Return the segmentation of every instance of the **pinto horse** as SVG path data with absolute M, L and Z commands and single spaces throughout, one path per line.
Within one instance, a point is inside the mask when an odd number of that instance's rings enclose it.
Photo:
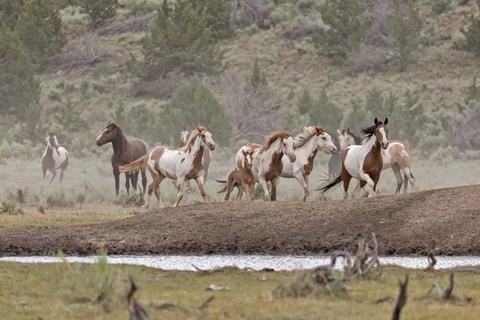
M 354 190 L 353 197 L 357 196 L 363 187 L 367 184 L 376 192 L 376 188 L 383 166 L 383 161 L 381 151 L 387 149 L 389 144 L 388 139 L 388 117 L 383 123 L 375 118 L 374 125 L 363 130 L 365 143 L 362 145 L 352 145 L 343 150 L 342 155 L 342 171 L 341 175 L 325 185 L 318 188 L 318 190 L 324 193 L 339 184 L 343 181 L 344 191 L 344 199 L 348 199 L 348 188 L 352 177 L 361 181 Z
M 111 162 L 113 170 L 113 174 L 115 179 L 115 185 L 116 195 L 119 195 L 119 185 L 120 175 L 119 166 L 130 163 L 146 154 L 146 148 L 144 143 L 139 140 L 127 140 L 120 127 L 114 123 L 109 123 L 96 139 L 96 145 L 101 146 L 111 141 L 114 152 L 111 157 Z M 126 178 L 125 185 L 128 195 L 130 186 L 130 179 L 134 190 L 137 190 L 138 172 L 130 174 L 125 174 Z M 143 190 L 142 191 L 143 195 L 145 192 L 147 180 L 145 170 L 141 170 Z
M 411 165 L 412 157 L 410 149 L 407 144 L 397 140 L 391 140 L 387 149 L 386 150 L 382 150 L 383 166 L 382 170 L 392 169 L 397 181 L 397 185 L 396 194 L 399 194 L 404 182 L 404 192 L 408 192 L 407 191 L 409 181 L 413 187 L 415 183 L 415 179 L 411 171 Z M 340 132 L 339 139 L 341 142 L 341 150 L 343 150 L 347 147 L 353 144 L 361 144 L 348 130 Z M 402 176 L 402 171 L 404 175 L 404 179 Z
M 220 189 L 218 193 L 226 192 L 225 199 L 228 202 L 230 194 L 236 186 L 237 190 L 238 188 L 237 201 L 241 199 L 244 193 L 245 193 L 248 199 L 252 201 L 255 199 L 254 189 L 255 181 L 255 177 L 252 171 L 253 159 L 253 155 L 254 151 L 251 149 L 246 150 L 242 150 L 243 157 L 242 162 L 241 168 L 233 170 L 228 176 L 227 181 L 217 180 L 216 181 L 222 184 Z
M 146 205 L 148 209 L 153 192 L 157 199 L 157 207 L 160 203 L 160 183 L 166 178 L 177 180 L 177 198 L 174 207 L 178 205 L 183 196 L 184 182 L 194 178 L 205 203 L 209 202 L 204 188 L 204 169 L 202 159 L 205 147 L 209 148 L 212 152 L 215 148 L 215 143 L 212 138 L 212 134 L 205 128 L 200 126 L 191 132 L 190 136 L 186 145 L 179 149 L 175 149 L 162 146 L 158 146 L 152 149 L 149 153 L 130 163 L 119 167 L 120 172 L 133 172 L 139 169 L 145 170 L 147 166 L 153 180 L 148 189 L 148 199 Z
M 61 183 L 63 179 L 64 171 L 68 165 L 68 154 L 67 150 L 59 145 L 56 135 L 53 133 L 48 133 L 46 140 L 47 145 L 45 150 L 42 156 L 42 165 L 43 177 L 44 181 L 48 170 L 53 174 L 50 180 L 50 184 L 53 181 L 56 175 L 56 170 L 61 169 L 60 178 Z
M 308 178 L 313 169 L 314 159 L 319 149 L 329 154 L 334 154 L 338 150 L 332 141 L 330 135 L 324 130 L 326 129 L 316 126 L 310 126 L 304 128 L 302 132 L 294 138 L 294 152 L 296 156 L 296 160 L 292 163 L 284 155 L 282 159 L 283 166 L 281 174 L 281 177 L 286 178 L 295 178 L 304 190 L 304 195 L 303 200 L 305 202 L 310 193 L 308 186 Z
M 210 149 L 206 148 L 203 153 L 202 161 L 204 168 L 204 184 L 205 184 L 207 180 L 209 167 L 211 160 L 211 153 Z M 186 145 L 189 139 L 191 132 L 186 129 L 182 129 L 180 136 L 182 144 L 182 147 Z
M 254 149 L 252 171 L 255 177 L 256 182 L 260 183 L 264 192 L 264 201 L 276 201 L 276 192 L 282 170 L 283 170 L 283 163 L 282 159 L 284 154 L 289 158 L 290 162 L 295 162 L 296 158 L 294 150 L 294 140 L 290 133 L 284 130 L 280 130 L 274 132 L 267 136 L 265 145 L 251 144 L 242 147 L 236 154 L 235 162 L 238 169 L 241 158 L 239 160 L 239 154 L 243 154 L 243 150 Z M 272 182 L 272 193 L 269 192 L 267 182 Z

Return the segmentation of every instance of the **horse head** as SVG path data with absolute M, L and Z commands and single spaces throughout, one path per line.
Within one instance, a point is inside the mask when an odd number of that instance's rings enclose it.
M 387 126 L 388 122 L 388 118 L 385 118 L 384 122 L 378 121 L 376 117 L 374 121 L 375 127 L 375 133 L 376 141 L 381 144 L 382 149 L 387 149 L 389 144 L 388 139 L 388 130 Z
M 101 146 L 105 144 L 113 141 L 116 137 L 118 133 L 118 132 L 122 130 L 114 123 L 109 123 L 100 134 L 96 139 L 96 142 L 97 146 Z
M 250 149 L 244 150 L 242 150 L 243 156 L 244 156 L 243 163 L 243 167 L 249 170 L 251 170 L 253 163 L 253 156 L 254 150 L 249 148 Z
M 183 145 L 186 145 L 188 141 L 188 139 L 190 132 L 188 129 L 183 128 L 180 133 L 180 138 Z
M 292 163 L 296 161 L 296 156 L 294 152 L 294 147 L 295 141 L 294 139 L 289 132 L 282 130 L 274 132 L 269 136 L 267 138 L 267 148 L 271 148 L 270 147 L 274 141 L 279 140 L 280 142 L 280 146 L 281 150 L 280 151 L 287 156 Z
M 212 137 L 212 134 L 205 128 L 200 126 L 196 128 L 195 133 L 196 131 L 196 136 L 200 138 L 201 140 L 202 146 L 207 147 L 212 151 L 215 149 L 216 145 Z
M 47 145 L 50 149 L 54 150 L 52 149 L 58 150 L 60 146 L 59 145 L 56 135 L 53 133 L 49 132 L 46 138 Z
M 337 149 L 331 138 L 331 136 L 327 133 L 325 128 L 322 128 L 317 126 L 316 128 L 317 142 L 317 148 L 324 151 L 326 153 L 334 154 L 337 150 Z
M 337 130 L 337 131 L 339 134 L 338 138 L 341 150 L 344 150 L 351 145 L 354 145 L 355 143 L 354 135 L 350 132 L 350 128 L 345 129 L 347 130 L 342 130 L 341 132 Z

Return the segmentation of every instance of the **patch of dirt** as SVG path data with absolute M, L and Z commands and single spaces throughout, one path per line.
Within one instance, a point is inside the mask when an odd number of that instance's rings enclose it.
M 222 202 L 207 204 L 186 205 L 178 208 L 168 208 L 152 210 L 144 214 L 113 222 L 84 226 L 41 229 L 6 229 L 0 235 L 0 255 L 51 255 L 61 250 L 68 255 L 86 255 L 95 254 L 101 246 L 106 247 L 109 254 L 319 254 L 341 249 L 355 251 L 358 237 L 370 237 L 372 232 L 376 232 L 380 255 L 421 254 L 434 238 L 444 255 L 480 255 L 480 185 L 434 190 L 399 195 L 344 201 L 312 202 Z

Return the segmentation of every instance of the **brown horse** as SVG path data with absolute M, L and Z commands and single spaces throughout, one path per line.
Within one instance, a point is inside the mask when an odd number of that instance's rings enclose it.
M 387 117 L 383 123 L 375 118 L 374 125 L 363 130 L 365 143 L 362 145 L 353 145 L 343 150 L 342 157 L 342 173 L 336 179 L 317 189 L 323 193 L 339 184 L 343 181 L 344 191 L 344 199 L 348 199 L 348 188 L 352 177 L 360 181 L 354 192 L 353 197 L 358 196 L 362 188 L 368 183 L 375 193 L 383 166 L 382 149 L 386 150 L 389 144 L 388 139 L 388 130 L 386 126 L 389 122 Z
M 242 150 L 243 157 L 241 167 L 242 168 L 233 170 L 229 175 L 227 181 L 217 180 L 216 181 L 222 184 L 221 188 L 218 193 L 226 192 L 225 199 L 228 202 L 230 194 L 236 186 L 238 191 L 237 196 L 237 200 L 241 199 L 244 192 L 248 199 L 253 201 L 255 197 L 254 191 L 255 179 L 252 170 L 253 157 L 254 149 L 248 149 L 246 150 Z
M 110 142 L 112 143 L 114 153 L 112 154 L 111 161 L 115 182 L 116 195 L 119 195 L 119 181 L 120 175 L 119 166 L 127 164 L 145 155 L 146 155 L 146 148 L 144 143 L 139 140 L 132 140 L 128 141 L 121 129 L 114 123 L 109 123 L 96 139 L 96 145 L 101 146 Z M 130 179 L 134 190 L 137 190 L 138 171 L 132 173 L 125 173 L 126 178 L 125 185 L 128 195 L 130 186 Z M 141 169 L 143 187 L 142 194 L 146 193 L 145 192 L 147 180 L 146 175 L 146 171 Z

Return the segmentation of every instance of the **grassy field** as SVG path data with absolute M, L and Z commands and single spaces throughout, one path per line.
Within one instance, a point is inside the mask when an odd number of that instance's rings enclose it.
M 107 265 L 98 262 L 92 265 L 60 264 L 30 264 L 2 263 L 0 270 L 0 318 L 5 319 L 123 319 L 127 317 L 126 294 L 129 287 L 128 276 L 135 278 L 139 288 L 136 297 L 146 307 L 151 319 L 358 319 L 390 319 L 398 292 L 398 280 L 409 274 L 408 301 L 402 313 L 402 319 L 475 319 L 480 312 L 478 287 L 480 283 L 478 276 L 470 273 L 456 273 L 452 298 L 441 302 L 427 293 L 437 280 L 443 289 L 448 283 L 447 273 L 438 271 L 432 273 L 418 270 L 408 270 L 395 267 L 385 267 L 381 276 L 346 283 L 346 293 L 339 294 L 321 293 L 304 298 L 278 298 L 274 290 L 293 282 L 300 272 L 254 272 L 235 269 L 226 269 L 208 274 L 189 272 L 177 272 L 131 266 Z M 212 284 L 228 287 L 228 291 L 211 292 L 205 289 Z M 211 302 L 201 307 L 210 297 L 214 297 Z

